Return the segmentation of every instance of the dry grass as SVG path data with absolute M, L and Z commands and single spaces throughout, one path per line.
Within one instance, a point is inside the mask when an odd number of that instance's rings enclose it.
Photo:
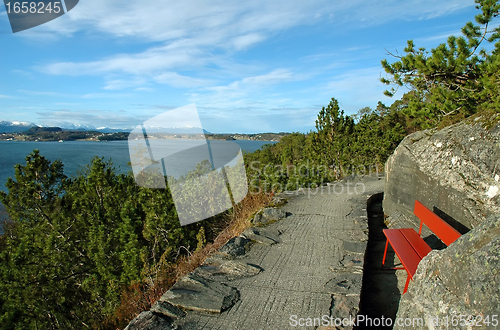
M 271 203 L 273 194 L 248 194 L 243 201 L 234 207 L 232 212 L 227 218 L 226 226 L 220 232 L 212 243 L 208 243 L 203 249 L 182 257 L 174 265 L 169 265 L 163 269 L 158 277 L 153 283 L 147 284 L 134 284 L 123 292 L 120 306 L 113 317 L 102 325 L 102 329 L 122 329 L 136 316 L 143 311 L 149 310 L 154 303 L 181 277 L 186 275 L 194 270 L 204 262 L 209 257 L 215 253 L 229 240 L 233 237 L 239 235 L 247 228 L 251 226 L 251 219 L 254 214 L 262 208 Z

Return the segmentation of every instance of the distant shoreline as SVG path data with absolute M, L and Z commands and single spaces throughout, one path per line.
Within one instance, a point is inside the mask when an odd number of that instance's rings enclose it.
M 128 140 L 129 132 L 107 133 L 92 131 L 80 131 L 49 130 L 45 131 L 14 133 L 0 133 L 0 141 L 40 142 L 55 142 L 78 141 L 89 141 L 93 142 L 110 141 L 119 141 Z M 279 142 L 285 136 L 291 134 L 282 132 L 280 133 L 267 133 L 245 134 L 224 134 L 206 133 L 202 136 L 201 134 L 171 133 L 160 133 L 152 134 L 150 138 L 155 138 L 172 139 L 191 139 L 196 137 L 211 140 L 237 140 L 260 141 Z

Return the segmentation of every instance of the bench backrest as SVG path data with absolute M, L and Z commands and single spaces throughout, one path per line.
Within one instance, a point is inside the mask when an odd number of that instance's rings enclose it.
M 414 209 L 414 213 L 420 220 L 419 236 L 420 234 L 421 236 L 422 226 L 424 222 L 430 230 L 436 234 L 438 238 L 440 238 L 442 242 L 448 246 L 456 240 L 462 235 L 447 223 L 441 218 L 422 204 L 416 199 Z

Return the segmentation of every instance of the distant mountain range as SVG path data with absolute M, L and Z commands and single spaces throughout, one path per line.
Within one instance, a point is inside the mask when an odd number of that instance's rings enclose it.
M 44 126 L 28 122 L 10 121 L 0 121 L 0 133 L 20 133 L 28 131 L 32 127 L 42 127 Z M 65 123 L 58 126 L 64 130 L 79 131 L 98 131 L 104 133 L 129 132 L 132 129 L 120 129 L 105 127 L 101 127 L 97 128 L 92 126 L 87 125 L 73 124 L 69 123 Z
M 104 133 L 131 132 L 132 128 L 126 128 L 122 129 L 106 127 L 96 127 L 88 125 L 84 125 L 68 123 L 62 123 L 57 126 L 66 131 L 96 131 Z M 32 127 L 42 127 L 44 126 L 28 122 L 10 121 L 0 121 L 0 133 L 20 133 L 28 131 Z M 180 127 L 166 128 L 149 126 L 145 129 L 150 133 L 161 132 L 175 134 L 200 134 L 202 130 L 201 128 L 189 127 L 182 128 Z M 211 133 L 203 129 L 204 134 L 211 134 Z
M 20 122 L 16 121 L 12 122 L 8 121 L 0 121 L 0 133 L 11 133 L 24 132 L 28 130 L 32 127 L 34 127 L 39 126 L 31 123 L 25 122 Z

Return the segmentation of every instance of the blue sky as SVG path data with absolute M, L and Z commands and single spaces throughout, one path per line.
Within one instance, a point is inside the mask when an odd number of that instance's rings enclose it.
M 461 27 L 478 13 L 472 0 L 357 1 L 297 0 L 213 1 L 194 1 L 82 0 L 75 8 L 62 17 L 32 29 L 13 34 L 4 7 L 0 6 L 0 120 L 32 122 L 43 125 L 64 125 L 68 123 L 102 127 L 129 128 L 165 111 L 192 103 L 196 103 L 204 129 L 213 132 L 246 133 L 292 131 L 306 132 L 313 128 L 317 113 L 333 97 L 338 99 L 342 109 L 351 115 L 366 106 L 375 107 L 379 100 L 390 105 L 394 100 L 383 95 L 385 87 L 378 79 L 385 74 L 379 62 L 390 57 L 385 50 L 402 52 L 408 39 L 413 39 L 418 47 L 431 48 L 446 40 L 449 34 L 459 35 Z

